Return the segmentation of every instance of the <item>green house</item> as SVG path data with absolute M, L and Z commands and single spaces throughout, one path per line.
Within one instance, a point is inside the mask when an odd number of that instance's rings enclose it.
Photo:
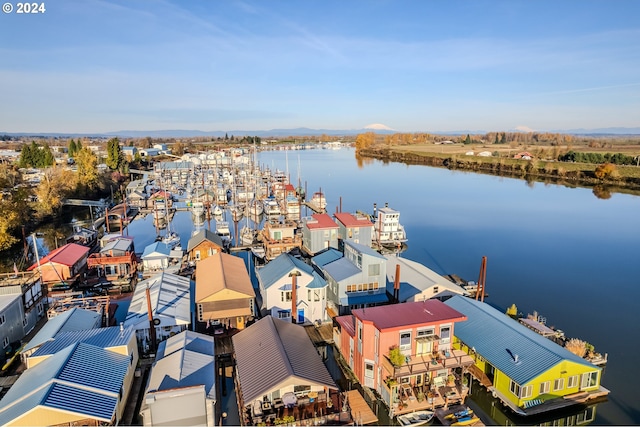
M 473 357 L 476 363 L 469 370 L 481 383 L 507 406 L 520 415 L 528 415 L 575 404 L 607 395 L 609 391 L 600 385 L 602 370 L 601 368 L 570 352 L 563 347 L 529 329 L 523 325 L 485 303 L 462 296 L 454 296 L 444 303 L 467 316 L 468 320 L 456 325 L 454 345 L 465 351 Z

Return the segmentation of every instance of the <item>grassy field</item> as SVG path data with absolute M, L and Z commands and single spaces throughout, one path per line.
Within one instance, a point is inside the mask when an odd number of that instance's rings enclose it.
M 631 156 L 640 156 L 640 144 L 622 144 L 611 147 L 565 146 L 513 146 L 489 144 L 484 145 L 478 144 L 425 144 L 423 145 L 397 145 L 389 147 L 392 152 L 435 157 L 446 159 L 452 158 L 460 161 L 476 163 L 497 164 L 515 166 L 520 165 L 525 166 L 532 161 L 527 160 L 513 159 L 514 155 L 525 151 L 531 153 L 536 168 L 548 171 L 559 171 L 566 173 L 575 172 L 592 173 L 598 165 L 594 164 L 563 162 L 552 160 L 559 155 L 571 151 L 609 153 L 621 153 Z M 624 166 L 618 165 L 617 169 L 621 178 L 640 179 L 640 166 Z M 484 157 L 464 154 L 471 151 L 477 153 L 484 151 L 488 151 L 499 156 Z

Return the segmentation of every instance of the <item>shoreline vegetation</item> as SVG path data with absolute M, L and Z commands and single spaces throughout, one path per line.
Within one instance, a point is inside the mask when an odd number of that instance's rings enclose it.
M 449 140 L 445 142 L 420 142 L 416 144 L 401 145 L 391 144 L 387 141 L 363 145 L 361 139 L 356 141 L 356 156 L 361 163 L 373 159 L 385 162 L 396 162 L 412 165 L 423 165 L 522 179 L 531 184 L 537 182 L 575 187 L 591 188 L 596 197 L 608 200 L 613 192 L 640 195 L 640 167 L 634 164 L 614 164 L 607 161 L 600 163 L 588 163 L 573 161 L 561 161 L 556 159 L 577 153 L 577 157 L 601 159 L 616 159 L 622 157 L 640 162 L 640 137 L 632 144 L 618 144 L 608 143 L 598 147 L 591 145 L 578 146 L 564 145 L 542 145 L 532 146 L 524 144 L 474 144 L 456 143 Z M 370 134 L 367 139 L 371 140 Z

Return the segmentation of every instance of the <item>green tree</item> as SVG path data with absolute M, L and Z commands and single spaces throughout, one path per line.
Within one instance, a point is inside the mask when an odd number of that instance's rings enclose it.
M 468 133 L 464 141 L 462 142 L 465 144 L 471 144 L 472 142 L 472 141 L 469 134 Z
M 117 137 L 110 139 L 107 143 L 107 154 L 106 165 L 112 170 L 118 170 L 121 166 L 123 161 L 123 157 L 122 150 L 120 146 L 120 142 Z
M 81 139 L 78 139 L 76 143 L 76 149 L 74 154 L 81 150 L 82 150 L 83 146 Z
M 506 133 L 503 132 L 502 134 L 500 143 L 502 144 L 506 144 L 507 143 L 506 138 Z
M 77 147 L 75 142 L 73 138 L 69 141 L 68 148 L 68 156 L 72 158 L 75 154 L 77 150 Z

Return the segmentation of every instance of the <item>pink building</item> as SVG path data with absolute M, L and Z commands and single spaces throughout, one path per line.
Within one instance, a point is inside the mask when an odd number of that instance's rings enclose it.
M 467 368 L 473 364 L 473 359 L 464 352 L 452 347 L 455 323 L 467 320 L 466 316 L 438 300 L 419 301 L 353 310 L 351 315 L 336 317 L 335 341 L 343 357 L 363 385 L 377 390 L 396 414 L 445 405 L 464 399 L 466 392 L 462 379 Z

